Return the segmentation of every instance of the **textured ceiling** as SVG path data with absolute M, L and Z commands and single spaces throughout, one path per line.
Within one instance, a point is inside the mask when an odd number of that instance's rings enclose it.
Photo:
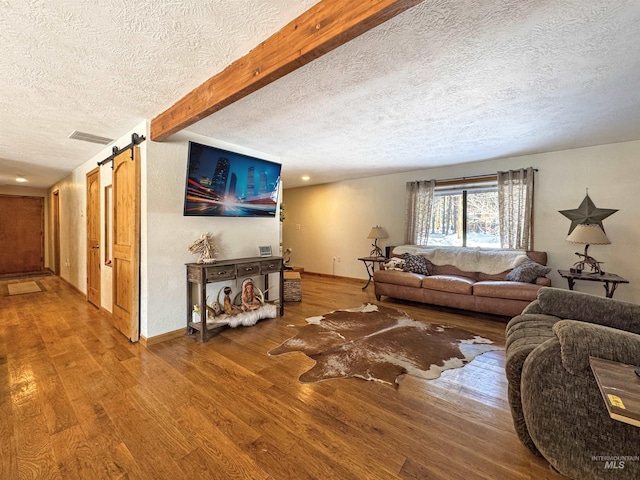
M 22 173 L 31 181 L 27 185 L 42 187 L 49 186 L 100 151 L 103 146 L 66 138 L 75 130 L 110 138 L 118 138 L 146 119 L 152 118 L 313 5 L 317 0 L 47 0 L 0 0 L 0 185 L 14 183 L 15 174 Z
M 301 185 L 300 176 L 307 173 L 315 183 L 508 156 L 640 139 L 640 0 L 427 0 L 423 3 L 267 87 L 191 126 L 189 130 L 282 157 L 285 187 Z M 0 0 L 0 184 L 12 182 L 15 173 L 31 174 L 30 166 L 47 166 L 49 175 L 42 175 L 47 186 L 100 150 L 100 146 L 67 139 L 73 129 L 113 138 L 122 135 L 144 119 L 150 119 L 311 6 L 315 1 L 261 1 L 113 0 L 73 1 L 33 0 L 14 2 Z

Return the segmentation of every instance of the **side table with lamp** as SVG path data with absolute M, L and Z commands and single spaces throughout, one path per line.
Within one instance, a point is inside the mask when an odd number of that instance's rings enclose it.
M 630 283 L 625 279 L 613 273 L 605 273 L 600 266 L 603 264 L 588 254 L 589 245 L 607 245 L 612 244 L 604 230 L 602 220 L 615 213 L 616 209 L 600 209 L 595 207 L 588 194 L 577 209 L 560 211 L 564 215 L 572 221 L 568 236 L 566 240 L 571 243 L 581 244 L 585 245 L 584 253 L 575 252 L 579 259 L 569 270 L 557 270 L 562 277 L 567 279 L 569 289 L 573 291 L 576 280 L 593 281 L 603 282 L 607 298 L 612 298 L 619 283 Z
M 368 256 L 358 258 L 358 260 L 362 261 L 366 269 L 368 276 L 367 284 L 361 289 L 365 290 L 369 285 L 373 278 L 373 274 L 375 270 L 375 265 L 386 262 L 388 260 L 384 255 L 381 248 L 377 245 L 378 239 L 388 238 L 388 236 L 382 227 L 377 225 L 372 227 L 367 239 L 374 239 L 374 243 L 372 245 L 373 249 Z

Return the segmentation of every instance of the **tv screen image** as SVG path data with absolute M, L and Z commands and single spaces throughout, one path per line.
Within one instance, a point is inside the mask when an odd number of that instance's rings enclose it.
M 281 168 L 281 164 L 193 142 L 189 142 L 188 165 L 184 209 L 184 216 L 268 217 L 275 217 L 277 205 Z

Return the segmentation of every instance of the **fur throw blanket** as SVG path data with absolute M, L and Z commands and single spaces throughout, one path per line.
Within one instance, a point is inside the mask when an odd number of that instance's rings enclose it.
M 393 251 L 394 254 L 401 254 L 406 253 L 423 256 L 435 265 L 451 265 L 465 272 L 479 272 L 490 275 L 498 274 L 512 269 L 527 259 L 525 250 L 485 250 L 477 248 L 447 247 L 430 247 L 411 245 L 397 246 Z

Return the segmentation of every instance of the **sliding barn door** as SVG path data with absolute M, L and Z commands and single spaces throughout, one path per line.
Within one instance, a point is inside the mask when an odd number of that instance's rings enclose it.
M 139 284 L 140 222 L 140 162 L 139 148 L 134 146 L 133 150 L 127 150 L 116 157 L 113 162 L 113 312 L 114 326 L 132 341 L 139 341 Z

